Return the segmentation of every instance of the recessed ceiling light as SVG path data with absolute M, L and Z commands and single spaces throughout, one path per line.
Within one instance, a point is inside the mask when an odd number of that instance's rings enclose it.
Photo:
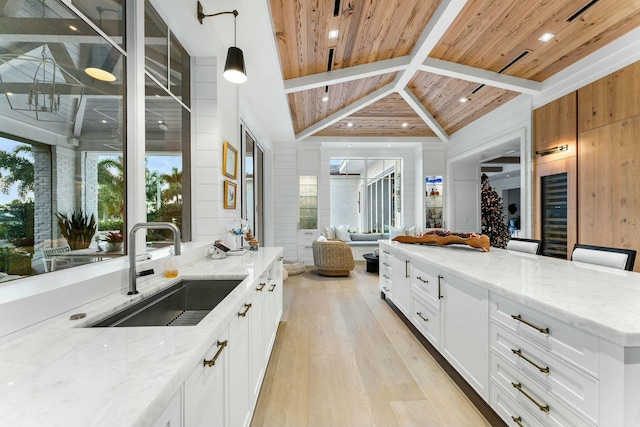
M 347 127 L 353 127 L 353 123 L 352 122 L 348 122 L 347 125 Z
M 77 31 L 77 27 L 74 26 L 74 25 L 70 25 L 67 27 L 73 31 Z
M 339 34 L 339 30 L 330 30 L 328 33 L 328 37 L 329 39 L 333 39 L 337 38 Z
M 543 42 L 547 42 L 554 38 L 555 36 L 555 34 L 549 33 L 545 33 L 537 40 L 539 40 Z
M 459 102 L 464 103 L 468 101 L 470 99 L 466 98 L 461 98 L 460 97 Z
M 5 93 L 8 95 L 6 96 L 13 96 L 13 94 L 14 93 L 10 92 Z
M 392 146 L 389 144 L 387 144 L 387 147 L 389 148 Z
M 108 123 L 107 122 L 107 120 L 104 119 L 100 121 L 103 123 L 104 124 Z
M 349 148 L 353 145 L 350 144 L 348 144 L 347 147 Z
M 406 123 L 405 121 L 403 124 L 402 122 L 402 127 L 405 127 L 405 129 L 408 125 L 407 121 Z
M 506 174 L 507 179 L 509 177 L 511 176 L 508 174 Z
M 326 102 L 330 99 L 329 98 L 328 96 L 324 96 L 322 99 L 322 102 Z

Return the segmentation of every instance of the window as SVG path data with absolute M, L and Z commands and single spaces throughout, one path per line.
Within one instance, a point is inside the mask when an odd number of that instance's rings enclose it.
M 331 202 L 330 219 L 332 225 L 347 225 L 350 230 L 365 232 L 389 232 L 389 226 L 396 226 L 402 222 L 400 206 L 401 180 L 401 161 L 396 159 L 375 159 L 355 158 L 343 159 L 331 159 L 330 166 L 330 198 Z
M 243 199 L 243 211 L 253 234 L 259 242 L 264 242 L 264 217 L 263 213 L 264 169 L 264 152 L 260 146 L 247 129 L 243 125 L 244 139 L 244 184 L 246 193 Z

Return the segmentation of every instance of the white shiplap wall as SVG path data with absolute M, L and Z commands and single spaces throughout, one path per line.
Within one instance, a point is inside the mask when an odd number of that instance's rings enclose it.
M 273 144 L 274 151 L 273 164 L 273 213 L 274 247 L 284 247 L 284 255 L 285 259 L 293 260 L 297 258 L 298 193 L 297 159 L 296 152 L 296 142 L 281 142 Z

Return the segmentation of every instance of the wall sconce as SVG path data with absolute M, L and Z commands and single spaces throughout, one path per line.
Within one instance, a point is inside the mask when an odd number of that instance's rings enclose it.
M 544 156 L 559 152 L 567 151 L 568 150 L 568 146 L 567 144 L 559 146 L 553 147 L 543 150 L 536 151 L 536 155 Z
M 197 3 L 197 15 L 201 25 L 203 22 L 204 18 L 227 14 L 234 14 L 234 46 L 229 47 L 226 60 L 223 74 L 224 78 L 233 83 L 244 83 L 247 79 L 245 68 L 244 59 L 242 50 L 235 46 L 237 33 L 236 28 L 236 23 L 238 14 L 237 10 L 230 11 L 211 14 L 204 14 L 200 0 Z

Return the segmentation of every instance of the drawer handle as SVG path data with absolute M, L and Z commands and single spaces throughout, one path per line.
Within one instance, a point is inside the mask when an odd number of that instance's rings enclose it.
M 549 405 L 544 405 L 544 406 L 535 400 L 530 394 L 523 390 L 521 384 L 519 383 L 513 383 L 512 381 L 511 385 L 519 391 L 532 402 L 539 407 L 540 410 L 546 413 L 550 411 Z
M 416 279 L 424 283 L 429 283 L 429 281 L 424 279 L 423 280 L 421 276 L 417 276 Z
M 274 292 L 275 287 L 276 289 L 276 284 L 272 284 L 270 288 L 267 290 L 270 292 Z
M 277 261 L 282 261 L 284 257 L 280 256 L 281 257 L 278 257 Z
M 522 419 L 521 417 L 511 416 L 512 419 L 518 426 L 523 427 L 525 426 L 522 423 Z
M 390 254 L 390 252 L 385 250 L 383 250 L 383 253 L 388 254 L 386 255 Z
M 383 262 L 383 265 L 386 267 L 390 267 L 390 264 L 389 264 L 385 262 Z
M 247 313 L 252 306 L 252 304 L 246 304 L 246 303 L 244 304 L 245 310 L 243 312 L 239 312 L 238 315 L 240 317 L 245 317 Z
M 438 275 L 438 299 L 442 299 L 443 297 L 443 295 L 441 293 L 441 279 L 445 278 L 444 277 L 440 275 Z
M 532 328 L 537 330 L 541 333 L 547 335 L 550 333 L 549 328 L 541 328 L 523 319 L 522 319 L 521 315 L 517 314 L 519 315 L 511 315 L 512 318 Z
M 388 275 L 384 274 L 383 273 L 383 277 L 386 279 L 390 279 L 390 277 Z
M 383 290 L 387 291 L 385 292 L 390 292 L 390 291 L 387 287 L 383 287 Z
M 519 357 L 521 358 L 532 365 L 536 368 L 541 372 L 547 375 L 548 375 L 550 371 L 549 367 L 543 367 L 539 365 L 524 355 L 522 353 L 521 349 L 511 349 L 511 351 Z
M 408 269 L 410 261 L 408 260 L 406 260 L 405 263 L 405 278 L 409 278 L 410 276 Z
M 204 360 L 203 363 L 204 366 L 213 367 L 215 364 L 216 360 L 217 360 L 224 349 L 228 344 L 228 340 L 224 340 L 226 341 L 218 341 L 217 344 L 219 348 L 214 356 L 211 360 Z
M 427 322 L 430 320 L 427 318 L 423 317 L 421 312 L 417 312 L 416 314 L 424 321 Z
M 264 289 L 264 288 L 266 285 L 266 283 L 260 283 L 260 285 L 255 289 L 260 292 Z

